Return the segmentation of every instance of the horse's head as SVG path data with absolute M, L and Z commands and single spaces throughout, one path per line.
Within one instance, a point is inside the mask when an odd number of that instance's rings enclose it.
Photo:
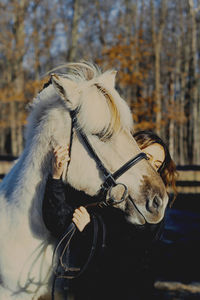
M 97 69 L 90 65 L 84 64 L 75 64 L 71 66 L 73 70 L 73 74 L 56 75 L 52 75 L 52 80 L 54 87 L 57 92 L 65 102 L 68 110 L 76 110 L 78 123 L 81 129 L 85 134 L 101 160 L 109 171 L 113 173 L 125 163 L 136 155 L 141 152 L 131 133 L 133 126 L 131 113 L 126 103 L 120 96 L 115 88 L 115 71 L 109 71 L 102 73 Z M 125 212 L 129 221 L 136 224 L 153 223 L 157 223 L 163 218 L 168 199 L 164 184 L 158 174 L 144 158 L 118 178 L 117 181 L 126 185 L 128 189 L 128 195 L 124 202 L 116 205 Z M 94 195 L 98 192 L 103 180 L 101 172 L 75 131 L 74 134 L 71 151 L 71 161 L 66 175 L 66 179 L 72 186 L 89 194 Z M 118 185 L 112 189 L 112 196 L 119 200 L 122 193 L 121 189 L 123 186 Z M 70 129 L 68 135 L 70 137 Z

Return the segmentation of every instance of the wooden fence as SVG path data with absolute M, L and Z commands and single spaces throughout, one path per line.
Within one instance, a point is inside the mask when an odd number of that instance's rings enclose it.
M 177 183 L 178 192 L 182 194 L 189 194 L 187 193 L 194 194 L 200 194 L 200 166 L 196 166 L 194 165 L 192 166 L 177 166 L 177 170 L 179 175 Z

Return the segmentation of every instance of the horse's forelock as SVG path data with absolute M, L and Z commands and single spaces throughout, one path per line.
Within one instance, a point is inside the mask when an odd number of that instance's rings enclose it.
M 63 76 L 70 79 L 71 80 L 79 83 L 80 82 L 89 81 L 93 79 L 98 77 L 102 73 L 99 67 L 96 65 L 92 63 L 86 62 L 80 62 L 78 63 L 71 63 L 63 64 L 49 71 L 48 74 L 52 73 L 52 72 L 66 68 L 68 69 L 68 72 L 64 73 L 62 73 Z
M 104 139 L 106 139 L 110 137 L 115 132 L 119 131 L 120 127 L 121 129 L 121 124 L 120 115 L 119 111 L 116 105 L 112 95 L 103 87 L 100 84 L 96 83 L 94 84 L 96 87 L 106 99 L 107 102 L 111 112 L 111 119 L 110 123 L 108 127 L 103 133 L 101 138 Z

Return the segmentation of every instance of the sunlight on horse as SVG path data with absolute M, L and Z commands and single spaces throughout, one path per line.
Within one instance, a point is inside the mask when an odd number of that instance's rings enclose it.
M 30 112 L 25 134 L 26 145 L 23 152 L 16 163 L 0 185 L 0 224 L 1 232 L 0 239 L 1 243 L 0 252 L 0 299 L 5 300 L 17 299 L 24 300 L 37 299 L 49 291 L 48 284 L 51 274 L 52 247 L 50 243 L 51 238 L 42 220 L 42 203 L 47 177 L 51 170 L 52 148 L 55 144 L 64 145 L 69 145 L 71 125 L 70 110 L 77 110 L 78 124 L 89 140 L 98 155 L 108 170 L 114 172 L 135 155 L 141 152 L 131 134 L 133 126 L 131 113 L 126 103 L 120 96 L 115 88 L 115 78 L 116 72 L 108 71 L 101 73 L 99 69 L 88 63 L 69 64 L 69 73 L 52 75 L 52 83 L 41 91 L 30 106 Z M 168 199 L 163 182 L 160 177 L 145 159 L 143 160 L 123 174 L 118 180 L 127 186 L 129 198 L 117 205 L 122 210 L 127 214 L 127 221 L 137 224 L 152 223 L 157 223 L 163 218 Z M 83 145 L 75 131 L 74 134 L 70 164 L 63 174 L 63 180 L 78 190 L 84 191 L 91 196 L 97 194 L 102 182 L 102 175 L 96 164 Z M 119 189 L 113 190 L 113 195 L 117 199 L 120 193 Z

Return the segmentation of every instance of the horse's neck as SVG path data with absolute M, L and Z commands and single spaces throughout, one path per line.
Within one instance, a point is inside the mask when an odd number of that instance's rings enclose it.
M 22 154 L 18 160 L 4 179 L 2 183 L 0 188 L 1 192 L 4 196 L 8 204 L 15 203 L 17 207 L 21 207 L 23 211 L 29 209 L 30 205 L 31 205 L 32 199 L 39 191 L 42 191 L 46 180 L 45 180 L 49 171 L 49 166 L 48 161 L 50 160 L 49 156 L 47 159 L 47 153 L 45 156 L 39 149 L 35 149 L 35 153 L 29 153 L 29 149 L 25 148 L 24 152 Z M 47 165 L 43 167 L 43 169 L 41 172 L 41 166 L 43 163 L 46 159 Z M 45 150 L 42 145 L 41 146 L 42 149 Z
M 51 144 L 52 136 L 57 143 L 65 143 L 67 128 L 68 124 L 67 119 L 67 114 L 66 110 L 63 110 L 63 104 L 61 100 L 59 102 L 53 91 L 50 85 L 45 92 L 40 93 L 33 103 L 31 112 L 28 119 L 28 124 L 26 130 L 26 144 L 23 152 L 14 166 L 4 179 L 0 186 L 1 192 L 9 204 L 14 202 L 24 210 L 30 209 L 34 198 L 34 205 L 38 206 L 39 211 L 41 206 L 44 188 L 47 176 L 49 174 L 51 167 L 51 154 L 52 146 Z

